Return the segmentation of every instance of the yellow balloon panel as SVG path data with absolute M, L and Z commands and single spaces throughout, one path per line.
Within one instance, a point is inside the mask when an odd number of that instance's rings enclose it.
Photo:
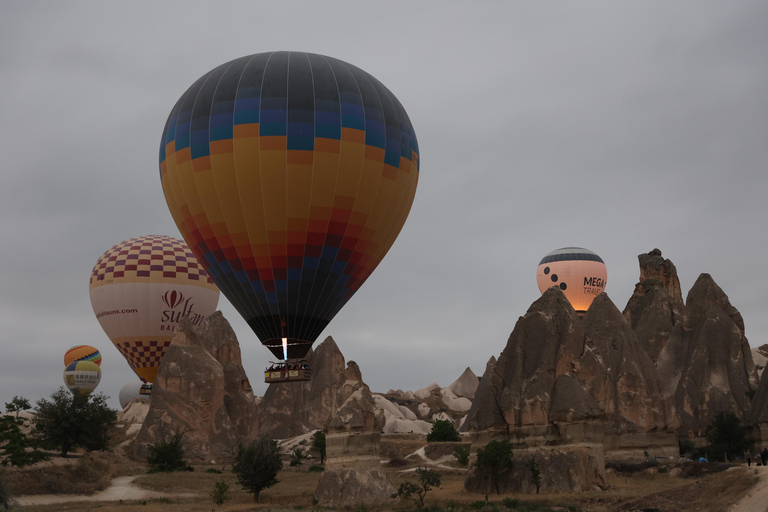
M 409 213 L 418 181 L 418 147 L 412 125 L 400 102 L 379 81 L 360 69 L 333 58 L 298 52 L 272 52 L 244 57 L 225 64 L 204 75 L 179 100 L 170 115 L 163 134 L 160 155 L 161 180 L 168 205 L 182 235 L 224 293 L 261 339 L 278 357 L 282 357 L 281 338 L 288 338 L 290 357 L 301 357 L 327 324 L 359 288 L 392 246 Z

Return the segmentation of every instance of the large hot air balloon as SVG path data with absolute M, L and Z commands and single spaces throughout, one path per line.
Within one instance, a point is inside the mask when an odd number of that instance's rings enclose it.
M 104 331 L 142 381 L 151 384 L 154 380 L 162 357 L 170 344 L 181 318 L 187 315 L 195 326 L 215 311 L 219 296 L 219 290 L 183 241 L 172 237 L 151 235 L 129 239 L 117 244 L 105 252 L 94 265 L 90 280 L 90 296 L 93 309 Z
M 71 347 L 65 354 L 64 359 L 65 366 L 77 361 L 90 361 L 100 366 L 102 361 L 102 357 L 98 349 L 88 345 L 79 345 Z
M 583 316 L 595 297 L 604 290 L 607 279 L 607 271 L 603 260 L 595 253 L 587 249 L 575 247 L 566 247 L 551 252 L 542 258 L 537 269 L 537 284 L 542 293 L 552 286 L 557 286 L 561 289 L 572 306 L 580 316 Z
M 98 365 L 90 361 L 75 361 L 66 366 L 63 375 L 64 381 L 69 390 L 73 393 L 79 392 L 80 394 L 87 395 L 91 394 L 99 384 L 101 379 L 101 370 Z
M 176 224 L 195 255 L 262 342 L 280 359 L 302 358 L 322 331 L 382 260 L 402 228 L 411 207 L 419 175 L 419 151 L 413 127 L 402 105 L 386 87 L 365 71 L 335 58 L 300 52 L 269 52 L 242 57 L 217 67 L 197 80 L 181 97 L 171 111 L 163 133 L 160 151 L 160 175 L 165 198 Z

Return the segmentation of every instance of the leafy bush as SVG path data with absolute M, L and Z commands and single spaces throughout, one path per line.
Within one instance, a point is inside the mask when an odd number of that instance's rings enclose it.
M 46 454 L 38 449 L 39 443 L 34 439 L 29 437 L 22 429 L 26 420 L 23 418 L 14 417 L 9 415 L 0 416 L 0 461 L 0 465 L 21 467 L 38 462 L 42 460 L 48 460 L 49 458 Z
M 213 490 L 210 495 L 215 504 L 222 505 L 229 497 L 229 484 L 225 481 L 221 480 L 216 482 Z
M 426 437 L 427 442 L 457 442 L 461 440 L 460 436 L 452 421 L 446 420 L 438 420 L 435 421 L 431 430 Z
M 188 471 L 192 470 L 184 458 L 184 454 L 182 440 L 185 431 L 178 429 L 172 434 L 171 439 L 167 441 L 164 434 L 161 442 L 147 445 L 147 462 L 150 467 L 149 473 L 162 472 Z
M 391 459 L 390 459 L 388 463 L 389 466 L 394 468 L 401 467 L 408 465 L 408 461 L 402 458 L 396 457 Z
M 305 452 L 298 448 L 297 448 L 291 453 L 290 467 L 296 467 L 300 468 L 304 461 L 309 458 Z
M 708 442 L 708 446 L 704 446 L 697 451 L 697 457 L 705 453 L 708 460 L 713 460 L 717 461 L 724 460 L 726 454 L 729 458 L 740 456 L 751 446 L 751 442 L 746 439 L 746 432 L 740 420 L 736 414 L 732 412 L 719 412 L 705 430 L 705 436 Z
M 639 463 L 617 462 L 612 461 L 605 463 L 605 468 L 615 470 L 616 472 L 630 474 L 639 472 L 654 467 L 659 466 L 659 462 L 652 459 Z
M 538 496 L 542 481 L 541 474 L 539 466 L 536 459 L 534 454 L 528 462 L 527 466 L 531 474 L 532 480 L 537 489 L 536 493 Z
M 696 448 L 694 442 L 690 439 L 678 439 L 679 453 L 680 457 L 686 457 L 695 453 Z
M 310 472 L 322 472 L 326 469 L 321 465 L 313 465 L 308 468 L 309 473 Z
M 397 496 L 401 496 L 407 499 L 414 495 L 419 499 L 413 498 L 419 510 L 424 510 L 424 499 L 428 491 L 432 490 L 433 487 L 441 488 L 441 478 L 440 474 L 433 470 L 422 467 L 416 470 L 416 474 L 420 483 L 415 484 L 407 480 L 401 484 L 397 492 Z
M 461 445 L 455 447 L 453 451 L 453 455 L 456 459 L 459 464 L 466 467 L 469 463 L 470 453 L 470 445 Z

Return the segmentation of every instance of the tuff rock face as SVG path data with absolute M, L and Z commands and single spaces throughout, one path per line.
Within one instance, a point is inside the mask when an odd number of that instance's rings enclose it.
M 140 458 L 146 457 L 146 445 L 170 439 L 176 432 L 184 432 L 182 439 L 185 455 L 190 462 L 197 463 L 219 462 L 232 460 L 238 443 L 248 443 L 257 430 L 255 411 L 256 400 L 242 366 L 237 338 L 221 312 L 216 312 L 204 321 L 200 327 L 194 327 L 186 317 L 179 323 L 179 330 L 163 359 L 153 386 L 149 409 L 137 439 L 136 455 Z
M 726 295 L 708 274 L 701 274 L 689 292 L 687 298 L 682 321 L 675 326 L 657 361 L 657 365 L 665 393 L 674 393 L 676 407 L 681 419 L 680 434 L 702 436 L 707 425 L 719 411 L 731 411 L 744 418 L 751 404 L 747 393 L 757 387 L 757 377 L 748 342 L 745 336 L 743 319 L 737 309 L 731 305 Z
M 668 259 L 664 259 L 657 248 L 652 251 L 638 256 L 640 267 L 640 281 L 636 284 L 635 289 L 623 312 L 639 342 L 654 364 L 670 335 L 674 326 L 682 320 L 684 306 L 679 280 L 675 265 Z
M 660 429 L 672 429 L 677 426 L 672 403 L 662 397 L 659 383 L 652 362 L 640 347 L 631 328 L 605 293 L 597 297 L 583 319 L 579 318 L 561 291 L 554 288 L 545 292 L 518 321 L 498 361 L 482 378 L 466 424 L 469 430 L 506 430 L 510 432 L 522 427 L 554 425 L 559 423 L 599 421 L 606 423 L 607 432 L 617 434 L 644 432 Z
M 339 422 L 347 421 L 349 428 L 354 430 L 383 425 L 383 415 L 379 418 L 373 413 L 374 403 L 367 385 L 363 382 L 358 365 L 352 360 L 345 369 L 345 359 L 332 337 L 329 337 L 307 356 L 312 372 L 312 381 L 285 383 L 270 385 L 258 406 L 259 433 L 278 439 L 293 437 L 313 430 L 333 427 Z

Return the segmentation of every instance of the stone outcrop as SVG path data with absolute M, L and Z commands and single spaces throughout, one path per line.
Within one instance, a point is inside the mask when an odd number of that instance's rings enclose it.
M 318 505 L 326 507 L 348 507 L 363 504 L 378 504 L 391 502 L 396 491 L 393 483 L 380 464 L 380 432 L 385 423 L 384 411 L 377 407 L 369 388 L 363 381 L 359 366 L 351 360 L 343 374 L 340 385 L 333 385 L 336 391 L 331 410 L 331 414 L 324 426 L 326 441 L 326 468 L 319 481 L 315 494 Z
M 192 463 L 208 463 L 232 460 L 238 443 L 247 443 L 254 437 L 257 427 L 255 408 L 257 401 L 242 366 L 237 338 L 221 312 L 217 312 L 207 318 L 200 327 L 194 327 L 186 317 L 179 323 L 179 330 L 164 356 L 153 386 L 149 409 L 137 439 L 136 454 L 140 459 L 146 457 L 146 444 L 169 440 L 177 432 L 185 432 L 182 438 L 186 459 Z
M 312 377 L 311 381 L 270 384 L 258 407 L 259 433 L 277 439 L 283 439 L 300 435 L 318 429 L 323 429 L 348 397 L 347 393 L 353 388 L 352 382 L 362 382 L 356 363 L 350 361 L 350 368 L 345 368 L 345 359 L 334 340 L 329 336 L 315 349 L 308 352 L 307 359 L 312 370 Z
M 684 306 L 679 280 L 675 266 L 669 259 L 664 259 L 657 248 L 652 251 L 638 256 L 640 267 L 640 281 L 636 284 L 635 289 L 624 310 L 623 314 L 632 328 L 639 342 L 654 363 L 657 360 L 675 325 L 682 320 Z
M 552 473 L 562 467 L 562 473 L 550 476 L 551 488 L 585 488 L 604 484 L 603 450 L 633 450 L 638 454 L 651 445 L 661 445 L 656 452 L 675 453 L 678 422 L 671 396 L 664 396 L 652 361 L 641 347 L 630 325 L 605 293 L 599 295 L 582 319 L 576 313 L 560 290 L 552 287 L 545 292 L 518 321 L 504 350 L 495 364 L 489 365 L 478 386 L 474 402 L 465 424 L 476 447 L 493 438 L 505 438 L 517 445 L 516 450 L 540 453 L 543 461 L 551 461 Z M 566 460 L 586 465 L 573 469 Z M 556 448 L 561 452 L 545 452 Z
M 479 380 L 469 367 L 467 367 L 460 377 L 444 389 L 452 393 L 458 397 L 464 397 L 469 399 L 473 399 L 479 385 Z
M 757 387 L 757 377 L 741 315 L 709 274 L 701 274 L 689 292 L 687 298 L 682 321 L 676 324 L 657 361 L 657 365 L 665 393 L 674 393 L 676 407 L 681 419 L 680 435 L 700 436 L 716 414 L 723 411 L 731 411 L 744 418 L 750 406 L 749 392 Z
M 536 487 L 527 464 L 534 455 L 540 471 L 542 492 L 562 492 L 573 491 L 577 492 L 606 487 L 604 463 L 601 452 L 582 446 L 558 446 L 515 451 L 513 455 L 513 468 L 504 474 L 499 482 L 499 490 L 503 493 L 536 493 Z M 472 467 L 465 481 L 465 489 L 469 492 L 478 493 L 495 492 L 490 486 L 490 482 L 479 474 L 477 467 Z

